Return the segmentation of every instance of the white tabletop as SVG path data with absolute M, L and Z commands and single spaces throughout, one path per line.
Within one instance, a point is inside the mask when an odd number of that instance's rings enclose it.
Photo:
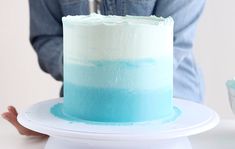
M 193 147 L 193 149 L 234 149 L 235 147 L 235 119 L 222 119 L 219 124 L 215 128 L 203 133 L 189 137 L 190 140 Z
M 189 138 L 192 144 L 193 148 L 194 149 L 206 149 L 210 148 L 217 149 L 234 149 L 235 147 L 235 118 L 234 120 L 230 119 L 223 119 L 217 127 L 211 130 L 198 135 L 190 136 Z M 43 149 L 46 142 L 46 140 L 42 140 L 37 138 L 28 137 L 20 136 L 14 128 L 1 118 L 0 119 L 0 148 L 3 149 Z

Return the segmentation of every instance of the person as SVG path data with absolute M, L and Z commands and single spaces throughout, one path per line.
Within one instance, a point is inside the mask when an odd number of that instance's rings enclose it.
M 174 67 L 174 97 L 190 100 L 201 103 L 203 100 L 204 91 L 203 90 L 203 81 L 202 76 L 195 62 L 192 50 L 193 46 L 193 42 L 195 35 L 197 23 L 203 11 L 205 0 L 102 0 L 99 4 L 99 10 L 102 15 L 120 15 L 122 16 L 127 15 L 146 16 L 153 15 L 165 17 L 172 16 L 174 20 Z M 61 17 L 69 15 L 89 15 L 89 0 L 29 0 L 30 12 L 30 41 L 38 56 L 39 65 L 43 71 L 52 75 L 53 78 L 59 81 L 63 81 L 63 35 L 62 22 Z M 45 135 L 26 129 L 17 122 L 17 110 L 12 106 L 8 106 L 8 112 L 3 113 L 3 117 L 16 127 L 20 134 L 38 136 L 45 136 Z M 61 97 L 63 93 L 61 89 Z

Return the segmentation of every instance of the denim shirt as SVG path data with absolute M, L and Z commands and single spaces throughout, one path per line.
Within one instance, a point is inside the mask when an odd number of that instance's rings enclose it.
M 200 71 L 196 65 L 192 50 L 193 46 L 193 41 L 195 36 L 196 26 L 205 5 L 205 0 L 102 0 L 100 4 L 100 12 L 104 15 L 127 15 L 146 16 L 153 15 L 165 17 L 172 16 L 175 22 L 174 31 L 174 97 L 181 98 L 198 102 L 202 102 L 204 93 L 204 83 Z M 46 72 L 52 75 L 57 80 L 63 81 L 63 34 L 61 17 L 68 15 L 89 15 L 89 4 L 88 0 L 29 0 L 30 10 L 30 41 L 37 54 L 40 67 Z

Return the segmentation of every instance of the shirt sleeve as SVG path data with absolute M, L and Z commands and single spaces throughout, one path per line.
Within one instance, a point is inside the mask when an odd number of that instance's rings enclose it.
M 57 80 L 63 81 L 63 41 L 62 20 L 61 22 L 62 15 L 60 7 L 58 0 L 29 0 L 30 14 L 30 41 L 37 54 L 38 58 L 39 64 L 42 70 L 50 74 Z
M 195 36 L 196 27 L 198 20 L 202 13 L 205 4 L 205 0 L 157 0 L 156 6 L 155 13 L 158 16 L 166 17 L 170 16 L 173 17 L 174 21 L 174 70 L 176 70 L 180 64 L 184 59 L 187 56 L 191 53 L 193 45 L 193 41 Z

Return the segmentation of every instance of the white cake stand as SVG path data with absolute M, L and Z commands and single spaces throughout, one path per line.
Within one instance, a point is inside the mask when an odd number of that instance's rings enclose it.
M 50 100 L 39 103 L 32 106 L 25 111 L 19 114 L 18 121 L 24 126 L 32 130 L 46 134 L 50 136 L 45 148 L 46 149 L 160 149 L 192 149 L 191 145 L 187 137 L 188 136 L 200 133 L 213 128 L 218 124 L 219 118 L 217 114 L 206 106 L 185 100 L 178 99 L 174 99 L 174 105 L 182 111 L 181 115 L 174 122 L 166 124 L 160 127 L 154 123 L 146 123 L 134 125 L 119 126 L 103 125 L 98 125 L 74 122 L 61 119 L 54 116 L 50 113 L 50 108 L 56 104 L 64 101 L 61 99 L 53 99 L 55 100 Z

